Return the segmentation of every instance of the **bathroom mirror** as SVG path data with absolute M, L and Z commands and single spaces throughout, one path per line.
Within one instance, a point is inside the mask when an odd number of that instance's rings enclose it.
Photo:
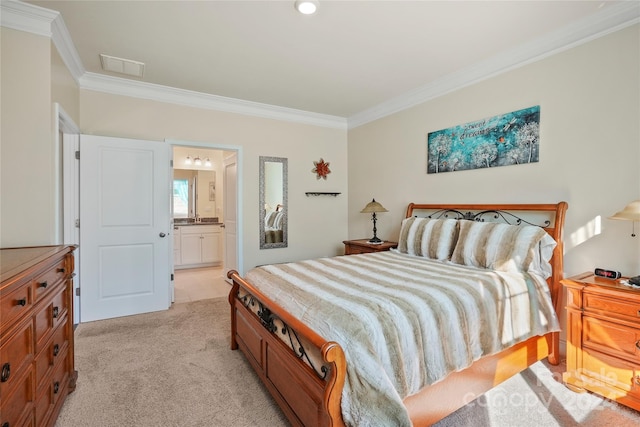
M 216 171 L 212 170 L 202 170 L 174 169 L 173 174 L 173 218 L 188 218 L 192 219 L 199 218 L 213 217 L 217 216 L 216 195 Z
M 260 249 L 280 248 L 287 247 L 288 243 L 287 234 L 288 211 L 287 190 L 287 158 L 259 156 L 259 212 L 260 234 Z

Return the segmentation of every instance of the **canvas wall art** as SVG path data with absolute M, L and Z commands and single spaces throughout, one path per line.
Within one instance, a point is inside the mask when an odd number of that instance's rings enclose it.
M 528 108 L 428 133 L 427 144 L 427 173 L 439 173 L 473 169 L 497 167 L 538 162 L 539 158 L 539 132 L 540 106 L 534 106 Z

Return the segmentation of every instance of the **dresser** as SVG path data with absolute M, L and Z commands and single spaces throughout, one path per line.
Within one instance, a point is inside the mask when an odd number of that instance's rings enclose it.
M 561 281 L 567 291 L 567 371 L 563 376 L 564 383 L 574 391 L 588 390 L 640 411 L 640 290 L 623 285 L 614 280 L 598 277 L 590 273 L 585 273 Z
M 342 242 L 345 246 L 345 255 L 349 255 L 367 253 L 380 252 L 387 251 L 392 248 L 396 248 L 398 244 L 397 242 L 390 242 L 386 241 L 378 244 L 369 243 L 369 239 L 359 239 L 355 240 L 346 240 Z
M 73 252 L 76 246 L 64 245 L 4 249 L 0 250 L 0 427 L 43 426 L 53 426 L 66 396 L 75 389 L 77 374 L 74 368 L 74 360 L 72 279 L 74 268 Z

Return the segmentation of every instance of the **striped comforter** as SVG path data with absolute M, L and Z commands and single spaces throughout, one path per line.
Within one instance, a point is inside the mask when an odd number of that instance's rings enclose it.
M 327 258 L 253 268 L 245 277 L 259 289 L 322 336 L 341 345 L 347 358 L 347 376 L 342 397 L 343 419 L 349 426 L 407 426 L 412 424 L 401 400 L 442 379 L 452 372 L 466 368 L 482 356 L 493 354 L 533 336 L 560 330 L 546 283 L 543 278 L 523 273 L 499 272 L 432 260 L 391 251 L 385 252 Z

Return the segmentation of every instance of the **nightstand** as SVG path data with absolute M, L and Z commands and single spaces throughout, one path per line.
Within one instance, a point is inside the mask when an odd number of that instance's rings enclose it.
M 567 291 L 567 371 L 563 375 L 564 383 L 572 390 L 581 392 L 588 390 L 640 411 L 640 290 L 620 284 L 618 280 L 613 280 L 595 276 L 591 273 L 584 273 L 561 281 Z
M 366 253 L 381 252 L 386 251 L 392 248 L 396 248 L 398 244 L 397 242 L 393 242 L 385 241 L 379 244 L 373 244 L 368 242 L 369 239 L 360 239 L 356 240 L 346 240 L 342 242 L 345 246 L 345 255 L 360 254 Z

